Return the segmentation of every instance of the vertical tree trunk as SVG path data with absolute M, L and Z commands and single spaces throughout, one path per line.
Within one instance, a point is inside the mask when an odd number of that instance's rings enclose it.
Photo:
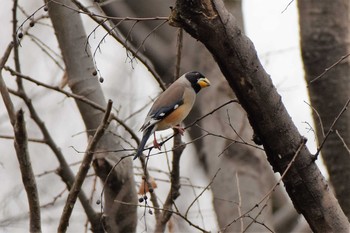
M 86 45 L 87 38 L 84 29 L 80 15 L 75 11 L 71 9 L 77 8 L 68 0 L 62 0 L 58 2 L 70 7 L 65 7 L 54 2 L 48 1 L 49 5 L 49 13 L 62 53 L 65 64 L 68 77 L 68 83 L 73 93 L 84 96 L 90 100 L 102 106 L 106 106 L 106 102 L 100 85 L 96 77 L 92 74 L 95 69 L 89 49 Z M 128 203 L 137 203 L 137 196 L 136 192 L 131 159 L 128 158 L 123 160 L 113 172 L 109 178 L 105 188 L 105 195 L 104 212 L 106 219 L 106 229 L 110 232 L 135 232 L 137 221 L 136 205 L 121 205 L 114 200 L 118 200 Z M 104 152 L 116 150 L 119 146 L 117 139 L 111 133 L 107 133 L 100 140 L 97 150 L 101 151 L 96 159 L 95 166 L 96 172 L 104 182 L 110 170 L 120 157 L 111 152 Z M 93 135 L 95 130 L 103 119 L 104 113 L 82 102 L 76 101 L 89 135 Z M 113 132 L 113 126 L 108 129 Z
M 319 79 L 311 83 L 309 83 L 343 56 L 350 52 L 350 4 L 349 0 L 324 1 L 310 0 L 299 0 L 298 4 L 300 19 L 301 46 L 305 72 L 305 78 L 309 85 L 308 90 L 313 108 L 319 113 L 320 120 L 315 111 L 313 115 L 316 127 L 318 142 L 320 143 L 324 140 L 324 136 L 329 130 L 334 120 L 350 97 L 350 59 L 348 58 L 340 63 Z M 344 142 L 350 147 L 350 112 L 348 109 L 339 119 L 332 132 L 323 147 L 321 153 L 329 173 L 330 179 L 341 207 L 350 220 L 350 154 L 344 146 Z M 320 119 L 322 122 L 324 129 L 321 128 Z M 335 132 L 338 131 L 340 138 Z

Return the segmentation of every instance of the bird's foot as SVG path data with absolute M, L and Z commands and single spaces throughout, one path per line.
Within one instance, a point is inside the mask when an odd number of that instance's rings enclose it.
M 176 129 L 181 136 L 183 136 L 185 131 L 185 128 L 184 128 L 179 125 L 175 126 L 174 125 L 173 129 Z
M 156 139 L 157 138 L 154 138 L 153 145 L 153 147 L 159 150 L 161 149 L 161 144 L 158 143 Z

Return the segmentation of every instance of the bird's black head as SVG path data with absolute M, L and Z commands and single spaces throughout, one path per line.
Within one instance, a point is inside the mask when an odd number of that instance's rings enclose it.
M 196 71 L 192 71 L 185 74 L 185 76 L 187 79 L 191 84 L 191 85 L 197 94 L 202 88 L 204 88 L 210 86 L 210 83 L 208 79 L 206 78 L 200 73 Z

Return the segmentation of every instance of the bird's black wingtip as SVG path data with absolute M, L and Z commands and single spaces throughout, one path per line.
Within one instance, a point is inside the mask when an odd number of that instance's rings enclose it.
M 140 157 L 143 151 L 144 146 L 142 145 L 143 146 L 139 147 L 134 157 L 133 156 L 133 160 L 135 160 L 139 157 Z
M 135 153 L 137 154 L 133 157 L 133 160 L 135 160 L 140 156 L 139 153 Z

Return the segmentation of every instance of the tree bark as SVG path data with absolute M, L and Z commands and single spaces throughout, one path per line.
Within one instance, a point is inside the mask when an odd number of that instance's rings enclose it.
M 349 232 L 349 224 L 337 201 L 315 163 L 312 156 L 304 144 L 304 139 L 298 132 L 286 110 L 269 76 L 264 70 L 257 57 L 253 44 L 240 30 L 235 19 L 226 9 L 222 1 L 206 1 L 190 2 L 178 0 L 171 16 L 172 24 L 183 28 L 190 34 L 204 44 L 214 57 L 230 86 L 237 96 L 242 106 L 247 112 L 249 121 L 253 128 L 256 135 L 256 141 L 260 141 L 263 145 L 269 161 L 276 172 L 283 173 L 294 156 L 294 162 L 284 177 L 283 181 L 296 209 L 303 214 L 314 232 Z
M 93 76 L 94 66 L 90 51 L 86 44 L 87 39 L 81 19 L 78 13 L 71 9 L 76 9 L 75 5 L 68 0 L 62 0 L 57 2 L 47 2 L 49 5 L 49 12 L 62 53 L 68 77 L 68 83 L 73 93 L 84 96 L 90 100 L 102 106 L 106 106 L 106 104 L 101 87 L 96 77 Z M 137 197 L 131 159 L 127 158 L 122 160 L 118 166 L 113 171 L 106 183 L 104 211 L 106 218 L 106 229 L 110 232 L 136 232 L 137 217 L 136 206 L 118 204 L 115 200 L 128 203 L 137 203 Z M 94 166 L 97 174 L 104 181 L 115 163 L 121 159 L 121 155 L 105 151 L 112 151 L 120 147 L 117 139 L 113 137 L 112 133 L 106 133 L 101 139 L 98 145 L 98 156 L 95 160 Z M 103 119 L 104 113 L 80 101 L 76 102 L 82 117 L 89 135 L 93 135 L 98 126 Z M 112 125 L 109 129 L 113 133 L 114 128 Z
M 329 131 L 334 120 L 350 97 L 350 60 L 348 58 L 340 63 L 323 76 L 317 80 L 313 81 L 314 79 L 343 56 L 350 53 L 350 18 L 349 14 L 350 10 L 350 3 L 348 0 L 326 1 L 322 1 L 310 0 L 312 1 L 299 0 L 298 3 L 299 14 L 302 56 L 305 72 L 305 78 L 309 86 L 308 90 L 310 96 L 311 104 L 315 110 L 313 116 L 315 122 L 318 141 L 320 145 L 325 138 L 324 135 Z M 350 146 L 350 111 L 345 111 L 337 122 L 321 151 L 326 166 L 329 174 L 330 180 L 340 204 L 348 219 L 350 219 L 350 157 L 349 152 L 344 145 Z M 335 132 L 338 131 L 340 138 Z

